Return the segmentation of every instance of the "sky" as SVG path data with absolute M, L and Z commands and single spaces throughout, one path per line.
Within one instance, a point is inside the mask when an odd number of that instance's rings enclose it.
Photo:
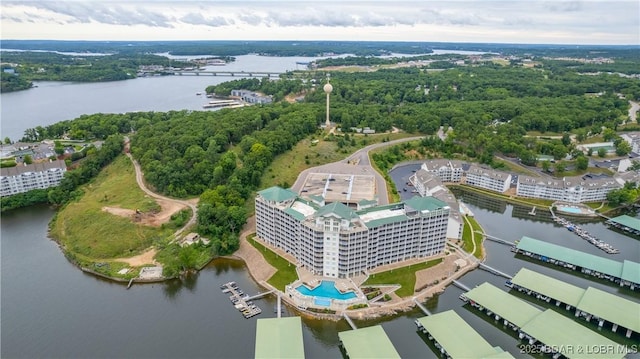
M 145 0 L 113 1 L 109 0 L 25 1 L 0 0 L 0 39 L 102 40 L 326 40 L 524 43 L 553 44 L 607 44 L 640 45 L 640 0 L 535 1 L 513 0 L 456 0 L 442 1 L 430 0 L 414 1 L 362 0 L 331 1 L 319 0 L 276 1 L 272 0 L 251 1 L 229 0 L 185 1 Z

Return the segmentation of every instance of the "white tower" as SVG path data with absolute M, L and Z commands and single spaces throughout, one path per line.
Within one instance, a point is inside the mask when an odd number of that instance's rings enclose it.
M 329 81 L 330 76 L 331 75 L 327 74 L 327 82 L 324 86 L 323 89 L 326 94 L 326 127 L 327 131 L 329 131 L 331 126 L 330 121 L 329 109 L 330 101 L 330 93 L 332 92 L 333 88 Z

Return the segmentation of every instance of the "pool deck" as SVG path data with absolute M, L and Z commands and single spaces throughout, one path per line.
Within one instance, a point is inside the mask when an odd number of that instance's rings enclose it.
M 552 207 L 555 207 L 555 210 L 560 213 L 573 216 L 586 216 L 593 217 L 599 215 L 590 207 L 580 203 L 572 203 L 557 201 L 552 204 Z

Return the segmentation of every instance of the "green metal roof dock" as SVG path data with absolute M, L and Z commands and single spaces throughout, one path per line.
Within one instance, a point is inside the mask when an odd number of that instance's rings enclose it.
M 546 301 L 555 300 L 558 307 L 561 302 L 565 304 L 567 309 L 576 308 L 576 316 L 582 316 L 590 320 L 594 317 L 598 320 L 598 324 L 601 328 L 606 320 L 612 324 L 612 331 L 616 331 L 619 325 L 627 329 L 626 336 L 630 338 L 633 332 L 640 333 L 640 304 L 613 294 L 591 287 L 586 290 L 525 268 L 522 268 L 511 281 L 516 289 Z
M 631 337 L 631 330 L 640 334 L 640 304 L 601 290 L 590 287 L 586 289 L 585 293 L 577 307 L 578 310 L 587 314 L 587 318 L 590 319 L 592 315 L 600 319 L 599 325 L 602 326 L 604 320 L 613 323 L 616 329 L 618 325 L 628 329 L 626 337 Z
M 288 317 L 286 318 L 274 318 L 258 319 L 256 329 L 255 358 L 304 358 L 304 350 L 302 332 L 301 317 Z
M 503 351 L 500 347 L 493 347 L 468 324 L 453 310 L 449 310 L 444 312 L 420 318 L 415 321 L 418 328 L 434 340 L 438 348 L 452 358 L 474 359 L 487 358 L 495 359 L 502 358 L 514 358 L 511 354 Z
M 579 303 L 585 292 L 583 288 L 578 287 L 556 279 L 522 267 L 519 272 L 511 279 L 512 283 L 517 286 L 537 293 L 575 308 Z
M 400 357 L 381 325 L 342 332 L 338 333 L 339 339 L 347 354 L 348 358 L 353 359 L 363 359 L 367 358 L 372 359 L 380 358 L 381 359 L 399 359 Z
M 635 218 L 627 215 L 622 215 L 617 217 L 609 219 L 606 223 L 615 227 L 632 233 L 640 236 L 640 219 Z
M 480 306 L 515 325 L 518 328 L 520 328 L 536 316 L 542 312 L 539 309 L 516 297 L 511 295 L 487 282 L 486 282 L 464 294 L 464 296 L 472 302 L 472 306 Z
M 626 353 L 622 350 L 618 350 L 622 346 L 556 312 L 551 309 L 547 310 L 538 315 L 521 328 L 521 332 L 525 334 L 529 339 L 529 344 L 534 344 L 536 340 L 538 341 L 567 358 L 605 358 L 609 359 L 622 358 Z
M 604 279 L 620 283 L 620 286 L 629 285 L 632 290 L 640 286 L 640 264 L 635 262 L 627 261 L 621 262 L 557 245 L 525 236 L 523 236 L 516 245 L 516 252 L 546 262 L 577 270 Z

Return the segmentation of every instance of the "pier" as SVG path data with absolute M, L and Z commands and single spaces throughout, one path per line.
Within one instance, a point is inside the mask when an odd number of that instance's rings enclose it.
M 413 298 L 413 302 L 428 316 L 433 314 L 421 303 L 415 298 Z
M 609 254 L 615 254 L 619 253 L 619 250 L 592 235 L 585 230 L 580 227 L 561 217 L 553 216 L 554 221 L 566 227 L 570 231 L 574 233 L 591 244 L 604 251 Z
M 235 308 L 239 310 L 243 315 L 247 319 L 248 319 L 261 313 L 263 311 L 251 302 L 251 298 L 242 291 L 238 287 L 236 283 L 232 281 L 224 284 L 220 287 L 223 293 L 230 293 L 231 295 L 229 298 Z M 269 293 L 261 293 L 253 297 L 260 297 Z
M 353 330 L 358 329 L 357 327 L 350 317 L 344 312 L 343 311 L 343 316 L 344 318 L 351 327 Z
M 243 107 L 244 105 L 245 104 L 240 101 L 236 100 L 212 100 L 208 103 L 202 106 L 206 109 L 209 108 L 226 108 L 230 107 L 232 108 L 239 107 Z
M 496 269 L 489 266 L 481 262 L 479 263 L 479 267 L 488 271 L 494 274 L 510 279 L 513 277 L 509 275 Z
M 274 292 L 274 290 L 270 290 L 270 291 L 259 293 L 255 295 L 247 297 L 247 298 L 244 300 L 249 301 L 261 298 L 265 296 Z
M 462 283 L 456 280 L 452 280 L 452 284 L 453 284 L 459 288 L 463 290 L 468 291 L 471 289 Z
M 281 318 L 281 297 L 279 293 L 277 296 L 277 318 Z
M 481 231 L 476 231 L 474 232 L 482 235 L 486 237 L 486 239 L 499 243 L 512 246 L 515 246 L 515 243 L 510 241 L 493 236 L 487 234 Z
M 530 212 L 527 213 L 530 215 L 535 216 L 535 214 L 536 206 L 534 206 Z

